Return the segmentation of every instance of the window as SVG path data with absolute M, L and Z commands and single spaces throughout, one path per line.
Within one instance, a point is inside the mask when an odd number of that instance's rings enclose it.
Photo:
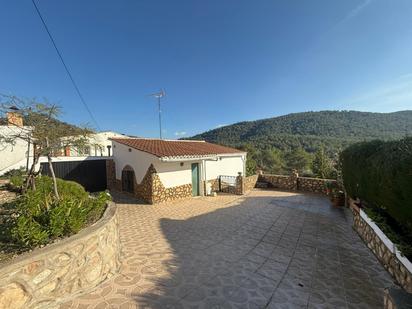
M 79 147 L 78 150 L 78 155 L 81 156 L 89 156 L 90 154 L 90 146 L 82 146 L 84 147 Z

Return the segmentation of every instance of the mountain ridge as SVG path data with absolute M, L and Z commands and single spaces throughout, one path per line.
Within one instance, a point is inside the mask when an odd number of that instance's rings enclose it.
M 344 147 L 357 141 L 376 139 L 394 139 L 401 138 L 407 135 L 412 135 L 412 110 L 407 110 L 388 113 L 383 113 L 352 111 L 337 111 L 327 110 L 325 111 L 314 111 L 295 113 L 274 117 L 249 121 L 244 121 L 210 130 L 193 136 L 188 139 L 203 139 L 207 141 L 237 147 L 247 144 L 251 144 L 258 148 L 266 148 L 275 147 L 284 150 L 289 150 L 299 146 L 312 153 L 322 145 L 331 150 Z

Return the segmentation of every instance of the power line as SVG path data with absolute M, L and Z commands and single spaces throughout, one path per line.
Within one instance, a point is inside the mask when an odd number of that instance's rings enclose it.
M 97 122 L 88 106 L 85 101 L 84 98 L 79 89 L 62 56 L 62 55 L 57 46 L 54 39 L 53 39 L 52 35 L 47 26 L 44 19 L 43 18 L 40 11 L 35 2 L 35 0 L 31 0 L 43 25 L 55 49 L 73 85 L 80 99 L 87 111 L 90 117 L 96 126 L 99 131 L 101 130 Z

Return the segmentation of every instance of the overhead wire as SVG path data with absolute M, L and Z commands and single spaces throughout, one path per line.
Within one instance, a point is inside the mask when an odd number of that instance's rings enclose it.
M 89 107 L 86 102 L 70 71 L 62 55 L 62 54 L 57 46 L 55 41 L 37 5 L 35 1 L 36 0 L 32 0 L 32 2 L 39 17 L 57 53 L 59 58 L 61 61 L 67 74 L 77 93 L 81 101 L 88 113 L 91 119 L 96 126 L 96 128 L 100 131 L 101 131 L 100 127 Z

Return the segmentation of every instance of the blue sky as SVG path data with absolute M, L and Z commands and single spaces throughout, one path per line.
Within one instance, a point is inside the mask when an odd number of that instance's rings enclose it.
M 154 100 L 147 95 L 163 87 L 168 95 L 163 102 L 163 119 L 164 135 L 169 138 L 188 136 L 225 124 L 311 110 L 344 109 L 383 112 L 412 109 L 412 0 L 320 0 L 302 1 L 294 0 L 274 1 L 210 0 L 206 1 L 186 0 L 122 0 L 118 1 L 88 0 L 37 0 L 38 5 L 85 99 L 102 129 L 150 137 L 158 137 L 157 111 Z M 45 98 L 62 106 L 64 110 L 63 120 L 78 124 L 91 122 L 64 70 L 30 0 L 0 1 L 0 92 L 25 97 Z

